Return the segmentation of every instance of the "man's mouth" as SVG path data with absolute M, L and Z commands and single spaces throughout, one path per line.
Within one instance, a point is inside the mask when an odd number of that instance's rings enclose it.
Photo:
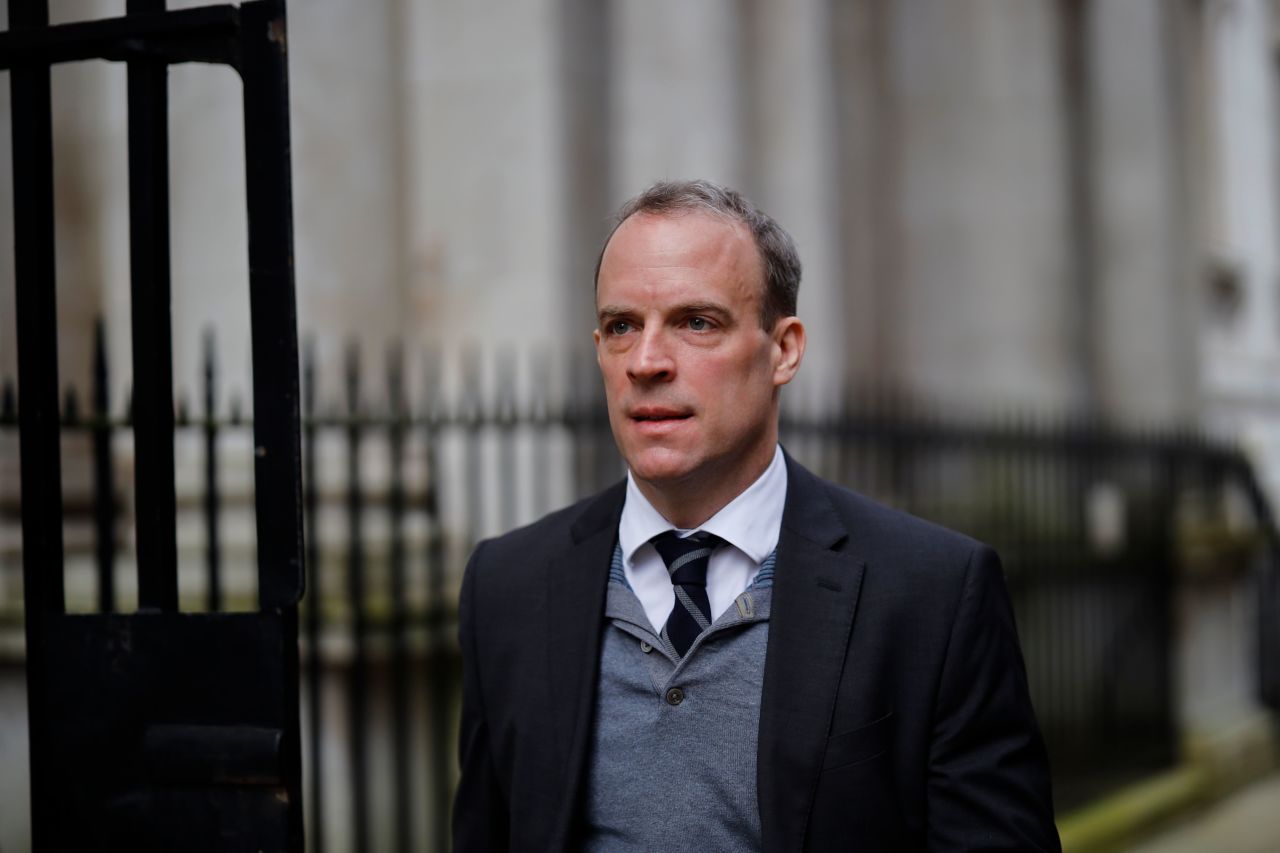
M 683 429 L 683 425 L 694 416 L 687 410 L 653 406 L 655 407 L 639 407 L 630 412 L 633 428 L 637 434 L 654 438 L 660 438 Z
M 693 416 L 689 413 L 675 410 L 644 409 L 631 412 L 632 419 L 638 422 L 654 422 L 675 421 L 687 419 Z

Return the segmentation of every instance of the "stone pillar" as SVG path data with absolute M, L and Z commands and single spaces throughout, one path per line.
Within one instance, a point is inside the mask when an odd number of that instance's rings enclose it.
M 595 327 L 593 287 L 595 261 L 609 229 L 611 167 L 613 156 L 609 117 L 609 92 L 613 77 L 610 4 L 599 0 L 560 0 L 559 62 L 561 81 L 558 94 L 564 185 L 565 220 L 563 234 L 563 249 L 564 331 L 579 349 L 588 350 L 591 342 L 586 331 Z
M 894 279 L 877 282 L 880 288 L 895 288 L 896 328 L 889 331 L 890 373 L 945 404 L 966 405 L 1012 401 L 1037 408 L 1066 409 L 1080 402 L 1083 384 L 1071 319 L 1078 306 L 1070 287 L 1066 170 L 1056 7 L 1048 3 L 973 3 L 907 2 L 888 5 L 889 71 L 900 143 L 897 159 L 900 228 Z
M 861 387 L 877 382 L 898 385 L 905 382 L 897 353 L 901 343 L 899 311 L 901 271 L 901 130 L 891 66 L 890 12 L 892 0 L 870 0 L 860 3 L 833 3 L 830 7 L 830 40 L 835 81 L 835 144 L 837 156 L 835 187 L 838 193 L 839 251 L 838 260 L 843 310 L 838 316 L 844 327 L 845 372 Z
M 1176 107 L 1179 91 L 1170 7 L 1155 0 L 1137 0 L 1127 3 L 1092 3 L 1088 31 L 1092 70 L 1089 97 L 1092 106 L 1093 244 L 1096 248 L 1093 329 L 1097 351 L 1099 408 L 1112 419 L 1156 423 L 1185 420 L 1194 414 L 1196 396 L 1195 331 L 1189 299 L 1193 262 L 1185 253 L 1189 241 L 1183 134 Z
M 744 58 L 743 20 L 734 0 L 709 0 L 693 4 L 675 0 L 612 0 L 612 40 L 614 47 L 611 132 L 616 156 L 611 194 L 614 206 L 659 179 L 704 178 L 741 188 L 746 177 Z
M 798 310 L 808 333 L 808 347 L 799 379 L 786 394 L 802 404 L 811 399 L 826 402 L 835 400 L 844 360 L 844 284 L 839 255 L 839 196 L 833 53 L 830 37 L 830 10 L 826 0 L 792 0 L 788 2 L 755 2 L 749 7 L 746 61 L 748 168 L 743 190 L 790 232 L 797 242 L 804 270 Z
M 1259 747 L 1270 753 L 1274 741 L 1266 712 L 1257 701 L 1257 587 L 1248 577 L 1221 572 L 1204 578 L 1181 578 L 1174 599 L 1174 648 L 1177 720 L 1185 748 L 1202 751 L 1188 758 L 1216 763 L 1229 756 L 1236 763 L 1249 760 L 1247 753 L 1240 755 L 1238 739 L 1243 738 L 1248 747 Z M 1262 765 L 1250 768 L 1250 775 L 1270 769 L 1273 755 L 1253 755 Z M 1218 755 L 1225 748 L 1230 756 Z
M 403 320 L 407 337 L 416 343 L 450 349 L 476 341 L 487 348 L 512 347 L 522 352 L 537 344 L 565 340 L 565 168 L 562 145 L 558 3 L 549 0 L 513 5 L 490 2 L 460 4 L 436 0 L 405 5 L 407 92 L 409 172 L 404 179 L 407 194 L 407 266 Z M 579 333 L 589 339 L 589 327 Z
M 1197 248 L 1215 274 L 1199 281 L 1198 293 L 1209 306 L 1202 335 L 1205 417 L 1212 426 L 1226 434 L 1240 436 L 1268 487 L 1274 504 L 1280 501 L 1280 430 L 1275 413 L 1280 410 L 1280 388 L 1274 379 L 1280 374 L 1280 258 L 1274 240 L 1280 229 L 1277 193 L 1280 184 L 1280 74 L 1277 65 L 1280 42 L 1276 35 L 1280 6 L 1261 0 L 1208 3 L 1201 19 L 1206 88 L 1201 131 L 1209 140 L 1205 147 L 1204 194 L 1210 199 Z
M 334 386 L 342 374 L 342 342 L 353 337 L 361 343 L 365 358 L 365 386 L 376 400 L 384 396 L 381 363 L 387 341 L 412 330 L 405 278 L 406 186 L 403 114 L 401 44 L 410 44 L 399 0 L 354 4 L 336 0 L 317 0 L 290 8 L 290 88 L 292 131 L 296 269 L 300 330 L 315 335 L 319 346 L 318 374 L 327 381 L 326 396 L 341 394 Z

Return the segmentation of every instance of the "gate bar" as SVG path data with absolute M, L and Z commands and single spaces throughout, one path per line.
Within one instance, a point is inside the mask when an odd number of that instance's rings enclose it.
M 70 23 L 41 28 L 34 33 L 18 33 L 17 18 L 11 14 L 11 29 L 0 33 L 0 70 L 27 64 L 37 65 L 94 59 L 122 61 L 143 57 L 152 57 L 170 62 L 196 61 L 222 63 L 238 66 L 238 43 L 236 39 L 240 18 L 240 8 L 223 5 Z M 10 0 L 12 9 L 30 0 Z
M 283 686 L 289 706 L 295 710 L 294 729 L 284 743 L 281 758 L 282 779 L 291 797 L 302 803 L 302 756 L 296 716 L 300 701 L 297 605 L 305 587 L 301 478 L 300 384 L 295 286 L 285 5 L 282 0 L 241 5 L 239 72 L 244 80 L 244 131 L 248 225 L 249 284 L 254 410 L 255 512 L 258 548 L 258 597 L 261 610 L 279 609 L 291 641 L 282 648 Z M 290 832 L 298 853 L 302 853 L 304 832 L 301 806 L 290 810 Z
M 39 828 L 48 824 L 58 797 L 51 768 L 41 760 L 49 736 L 41 707 L 46 687 L 45 670 L 37 663 L 44 658 L 44 624 L 64 611 L 62 510 L 57 341 L 56 285 L 50 67 L 39 66 L 14 68 L 10 73 L 18 375 L 23 554 L 26 656 L 28 660 L 28 713 L 33 849 L 43 841 Z M 13 0 L 9 5 L 9 26 L 16 35 L 48 25 L 47 0 Z
M 21 67 L 10 72 L 12 128 L 16 302 L 19 384 L 22 502 L 35 510 L 23 514 L 24 585 L 29 627 L 44 612 L 59 613 L 64 610 L 62 570 L 63 552 L 55 260 L 50 75 L 49 67 Z M 47 19 L 47 0 L 15 0 L 9 8 L 12 28 L 41 27 Z
M 171 308 L 169 215 L 167 65 L 163 58 L 135 58 L 128 61 L 128 124 L 132 343 L 135 458 L 138 600 L 140 608 L 173 612 L 178 608 Z M 127 0 L 128 15 L 164 12 L 164 0 Z
M 302 529 L 299 366 L 294 272 L 291 173 L 285 15 L 283 3 L 263 2 L 241 6 L 240 74 L 255 84 L 244 86 L 244 131 L 247 197 L 250 315 L 253 376 L 256 513 L 258 545 L 259 605 L 264 609 L 297 605 L 304 590 Z

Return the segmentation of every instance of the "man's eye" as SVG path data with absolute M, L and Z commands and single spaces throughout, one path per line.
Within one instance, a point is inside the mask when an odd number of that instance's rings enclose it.
M 699 316 L 691 317 L 688 322 L 689 328 L 695 331 L 702 331 L 710 329 L 711 325 L 710 321 L 703 317 Z
M 621 335 L 625 334 L 631 330 L 631 324 L 626 321 L 614 321 L 608 324 L 608 330 L 611 335 Z

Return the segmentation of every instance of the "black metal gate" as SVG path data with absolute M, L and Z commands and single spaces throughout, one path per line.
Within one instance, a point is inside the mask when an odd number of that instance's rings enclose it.
M 11 73 L 23 547 L 33 842 L 34 850 L 302 850 L 297 627 L 297 605 L 303 585 L 297 340 L 292 255 L 292 228 L 284 1 L 271 0 L 168 12 L 162 0 L 129 0 L 123 18 L 49 26 L 47 0 L 9 0 L 9 32 L 0 33 L 0 66 Z M 176 555 L 170 292 L 167 65 L 193 61 L 230 65 L 243 81 L 248 214 L 259 610 L 251 613 L 179 613 Z M 128 65 L 129 187 L 139 610 L 135 613 L 67 614 L 64 600 L 54 250 L 51 65 L 88 59 L 123 61 Z

